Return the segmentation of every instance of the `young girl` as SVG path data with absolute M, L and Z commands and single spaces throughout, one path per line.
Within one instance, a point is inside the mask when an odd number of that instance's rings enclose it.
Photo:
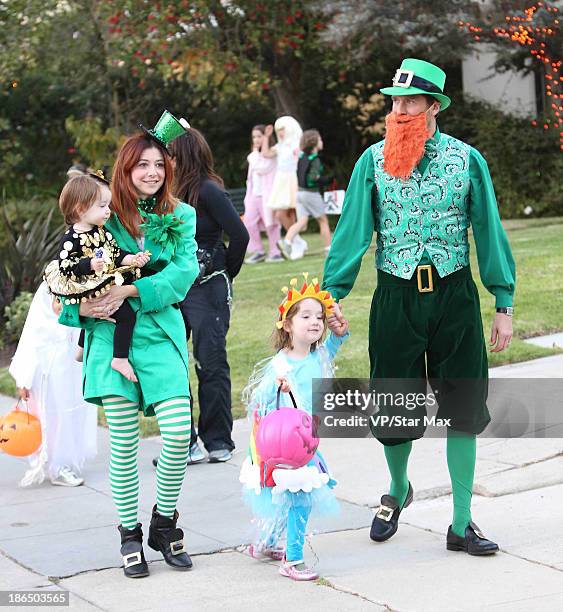
M 91 296 L 98 296 L 106 291 L 113 284 L 124 284 L 123 275 L 143 266 L 149 261 L 149 253 L 142 252 L 132 255 L 119 248 L 112 235 L 102 227 L 110 217 L 111 191 L 107 185 L 88 175 L 72 177 L 64 186 L 59 199 L 59 206 L 69 227 L 61 239 L 58 262 L 52 262 L 46 269 L 46 279 L 52 293 L 60 297 L 67 303 L 77 303 Z M 115 326 L 113 358 L 110 366 L 132 382 L 138 381 L 128 360 L 135 319 L 135 314 L 128 302 L 124 302 L 114 313 Z M 80 334 L 78 360 L 82 358 L 84 340 Z
M 290 406 L 290 398 L 285 394 L 291 391 L 298 408 L 312 414 L 312 379 L 331 377 L 333 373 L 331 362 L 341 344 L 348 335 L 348 321 L 339 322 L 332 313 L 333 301 L 329 293 L 320 289 L 316 278 L 309 285 L 305 274 L 305 281 L 300 290 L 296 290 L 297 279 L 291 279 L 291 290 L 281 289 L 287 295 L 279 308 L 280 316 L 274 332 L 274 345 L 278 352 L 265 366 L 257 369 L 244 393 L 254 422 L 276 408 L 278 386 L 281 386 L 282 398 L 280 405 Z M 257 424 L 252 431 L 248 456 L 241 469 L 240 479 L 255 513 L 264 519 L 258 539 L 249 549 L 251 555 L 281 559 L 280 574 L 295 580 L 315 580 L 319 575 L 303 563 L 303 548 L 308 518 L 313 508 L 321 512 L 335 510 L 336 502 L 330 490 L 336 483 L 330 476 L 326 463 L 318 450 L 307 465 L 297 469 L 272 469 L 271 474 L 259 456 L 256 447 Z M 287 546 L 284 554 L 277 542 L 285 528 L 287 532 Z M 327 326 L 332 331 L 326 342 L 322 342 Z
M 42 433 L 42 441 L 40 449 L 28 459 L 30 465 L 19 485 L 23 487 L 42 483 L 47 475 L 53 485 L 66 486 L 80 486 L 84 481 L 81 475 L 85 462 L 96 455 L 97 419 L 96 407 L 83 401 L 81 365 L 73 358 L 79 330 L 66 327 L 58 323 L 57 318 L 61 306 L 49 293 L 47 286 L 43 281 L 33 298 L 15 354 L 10 365 L 9 372 L 15 380 L 21 398 L 26 402 L 30 412 L 40 418 Z
M 245 262 L 249 264 L 254 264 L 262 261 L 271 262 L 277 262 L 283 260 L 277 245 L 280 238 L 280 223 L 275 219 L 273 210 L 265 205 L 271 194 L 276 167 L 276 159 L 262 154 L 263 149 L 269 149 L 273 142 L 272 136 L 265 136 L 266 126 L 261 124 L 253 127 L 251 132 L 252 144 L 252 151 L 247 158 L 248 164 L 247 187 L 244 205 L 245 205 L 244 222 L 250 237 L 248 248 L 250 255 Z M 260 231 L 265 229 L 267 234 L 269 246 L 269 252 L 267 258 L 264 252 L 260 236 Z
M 324 167 L 319 157 L 319 153 L 323 150 L 323 141 L 319 132 L 315 128 L 303 132 L 300 143 L 301 151 L 299 157 L 297 171 L 298 183 L 297 204 L 296 208 L 297 220 L 288 230 L 284 239 L 278 243 L 284 257 L 293 260 L 302 257 L 303 253 L 294 254 L 292 248 L 294 240 L 298 237 L 300 232 L 306 230 L 310 215 L 318 221 L 320 233 L 324 243 L 324 251 L 326 256 L 330 248 L 331 240 L 330 228 L 325 211 L 325 205 L 320 190 L 331 182 L 332 177 L 324 174 Z

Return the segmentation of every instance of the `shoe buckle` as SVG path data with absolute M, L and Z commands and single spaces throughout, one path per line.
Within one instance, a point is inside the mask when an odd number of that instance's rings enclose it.
M 433 292 L 434 288 L 433 286 L 432 265 L 423 265 L 417 267 L 417 279 L 418 291 L 421 293 L 429 292 Z M 426 270 L 427 276 L 427 285 L 423 287 L 422 276 L 422 272 Z
M 186 552 L 183 540 L 178 540 L 170 543 L 171 554 L 176 556 Z
M 124 567 L 125 569 L 142 563 L 141 552 L 135 552 L 127 555 L 123 556 Z
M 472 528 L 475 534 L 481 539 L 487 539 L 486 536 L 485 536 L 477 525 L 471 521 L 469 524 Z
M 376 514 L 376 517 L 381 519 L 387 522 L 389 522 L 393 514 L 395 509 L 384 505 L 381 505 L 378 510 Z

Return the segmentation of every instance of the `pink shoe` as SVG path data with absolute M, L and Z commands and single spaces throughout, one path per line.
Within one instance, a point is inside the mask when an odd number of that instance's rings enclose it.
M 279 561 L 283 559 L 285 554 L 285 548 L 277 546 L 275 547 L 269 547 L 251 544 L 248 549 L 248 552 L 250 556 L 256 559 L 262 559 L 267 558 Z
M 293 561 L 289 562 L 284 559 L 280 566 L 279 573 L 284 576 L 296 581 L 309 581 L 319 579 L 319 574 L 307 566 L 305 564 L 302 569 L 298 569 L 297 566 L 303 564 L 303 561 Z

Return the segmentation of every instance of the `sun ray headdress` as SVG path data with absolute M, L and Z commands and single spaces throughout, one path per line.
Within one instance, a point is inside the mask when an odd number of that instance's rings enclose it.
M 333 308 L 334 300 L 329 292 L 320 289 L 320 285 L 318 279 L 314 278 L 311 283 L 308 283 L 308 273 L 303 273 L 304 281 L 300 289 L 296 289 L 298 279 L 293 277 L 290 281 L 290 289 L 286 286 L 282 287 L 282 291 L 285 295 L 284 299 L 278 308 L 280 314 L 280 318 L 276 325 L 278 329 L 282 328 L 288 312 L 292 306 L 304 299 L 311 298 L 320 302 L 323 306 L 327 315 L 331 314 Z

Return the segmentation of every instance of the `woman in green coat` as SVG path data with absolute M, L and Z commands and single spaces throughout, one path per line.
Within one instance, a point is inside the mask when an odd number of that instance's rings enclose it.
M 157 130 L 166 113 L 155 129 L 130 137 L 120 149 L 113 171 L 111 217 L 105 226 L 122 249 L 131 252 L 150 251 L 150 261 L 143 269 L 141 278 L 132 283 L 112 287 L 104 296 L 79 304 L 65 305 L 59 321 L 65 325 L 82 327 L 86 330 L 83 375 L 84 399 L 103 406 L 110 432 L 111 455 L 109 472 L 112 494 L 120 518 L 121 550 L 126 577 L 148 576 L 148 568 L 143 554 L 141 525 L 138 521 L 138 483 L 137 454 L 139 439 L 138 410 L 147 415 L 156 415 L 163 441 L 157 472 L 157 502 L 153 510 L 148 541 L 150 547 L 162 553 L 166 562 L 177 569 L 189 569 L 192 563 L 184 547 L 182 530 L 176 527 L 178 515 L 176 506 L 186 469 L 190 437 L 191 416 L 189 392 L 187 347 L 185 328 L 178 304 L 184 297 L 199 272 L 196 254 L 194 209 L 176 200 L 170 192 L 173 169 L 166 146 L 171 139 L 169 130 Z M 129 356 L 138 381 L 133 382 L 111 368 L 114 327 L 111 316 L 126 299 L 137 314 Z M 169 113 L 166 119 L 178 123 Z

